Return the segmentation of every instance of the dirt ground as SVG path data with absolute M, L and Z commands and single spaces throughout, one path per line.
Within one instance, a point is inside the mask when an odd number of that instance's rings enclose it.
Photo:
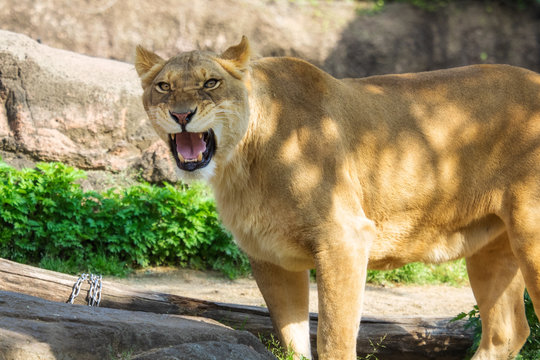
M 113 279 L 116 281 L 133 287 L 140 290 L 161 292 L 217 302 L 264 306 L 264 301 L 253 278 L 245 278 L 234 280 L 230 280 L 217 273 L 191 270 L 183 270 L 160 268 L 139 272 L 124 279 Z M 376 317 L 385 316 L 431 316 L 452 317 L 462 312 L 469 312 L 476 303 L 470 287 L 456 287 L 441 285 L 415 286 L 379 286 L 367 285 L 364 306 L 364 315 Z M 318 305 L 316 283 L 311 283 L 310 288 L 310 312 L 317 312 Z

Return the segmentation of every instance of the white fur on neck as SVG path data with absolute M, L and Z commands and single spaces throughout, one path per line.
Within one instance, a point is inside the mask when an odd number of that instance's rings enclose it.
M 187 183 L 192 183 L 198 181 L 204 181 L 208 182 L 214 177 L 215 173 L 216 164 L 212 159 L 207 166 L 203 168 L 198 169 L 192 172 L 179 169 L 178 167 L 175 167 L 176 174 L 179 179 Z

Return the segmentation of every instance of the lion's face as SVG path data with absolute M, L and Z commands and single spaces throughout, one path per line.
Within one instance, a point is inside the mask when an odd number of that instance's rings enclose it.
M 150 120 L 159 136 L 169 145 L 172 155 L 175 160 L 179 177 L 186 180 L 210 179 L 214 173 L 216 164 L 227 161 L 234 148 L 241 140 L 247 129 L 249 114 L 247 91 L 243 82 L 245 68 L 249 55 L 247 42 L 244 38 L 241 43 L 219 56 L 211 53 L 195 51 L 181 54 L 166 61 L 158 56 L 139 47 L 137 49 L 136 68 L 141 78 L 144 91 L 143 104 Z

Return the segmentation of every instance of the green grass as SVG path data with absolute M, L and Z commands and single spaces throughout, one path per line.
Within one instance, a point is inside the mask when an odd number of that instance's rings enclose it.
M 435 265 L 431 264 L 415 263 L 408 264 L 400 268 L 393 270 L 382 271 L 376 270 L 369 270 L 367 276 L 367 283 L 378 285 L 399 284 L 417 285 L 440 284 L 446 284 L 456 286 L 468 285 L 468 279 L 464 258 L 456 261 Z
M 279 360 L 295 360 L 294 356 L 297 354 L 291 349 L 286 349 L 281 345 L 280 341 L 271 334 L 269 337 L 259 334 L 259 339 L 274 356 Z M 305 357 L 301 356 L 299 360 L 307 360 Z
M 133 350 L 125 350 L 120 352 L 116 352 L 111 349 L 113 348 L 110 348 L 109 351 L 110 352 L 109 356 L 109 360 L 131 360 L 133 357 Z
M 83 259 L 73 259 L 75 258 L 64 259 L 46 256 L 41 259 L 37 265 L 39 267 L 45 269 L 68 274 L 79 274 L 83 272 L 99 274 L 113 275 L 119 277 L 124 277 L 132 272 L 134 268 L 133 266 L 129 266 L 127 262 L 114 257 L 108 257 L 103 254 L 90 254 Z
M 295 360 L 294 356 L 297 354 L 291 349 L 284 349 L 279 340 L 272 335 L 268 337 L 263 336 L 259 333 L 259 339 L 274 356 L 279 360 Z M 370 340 L 370 343 L 374 353 L 367 354 L 366 356 L 358 356 L 356 360 L 379 360 L 377 356 L 375 355 L 380 349 L 385 347 L 384 343 L 386 336 L 386 334 L 375 343 Z M 301 356 L 299 360 L 307 360 L 305 357 Z

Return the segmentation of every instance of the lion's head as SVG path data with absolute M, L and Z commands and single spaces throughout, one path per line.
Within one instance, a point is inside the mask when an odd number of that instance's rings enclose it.
M 246 88 L 243 82 L 250 56 L 248 40 L 244 36 L 239 44 L 228 49 L 220 55 L 208 52 L 198 51 L 186 52 L 166 60 L 140 46 L 137 47 L 135 65 L 143 87 L 143 104 L 150 120 L 159 136 L 169 145 L 177 166 L 177 174 L 184 180 L 210 179 L 214 173 L 216 165 L 228 161 L 229 156 L 248 130 L 249 108 Z

